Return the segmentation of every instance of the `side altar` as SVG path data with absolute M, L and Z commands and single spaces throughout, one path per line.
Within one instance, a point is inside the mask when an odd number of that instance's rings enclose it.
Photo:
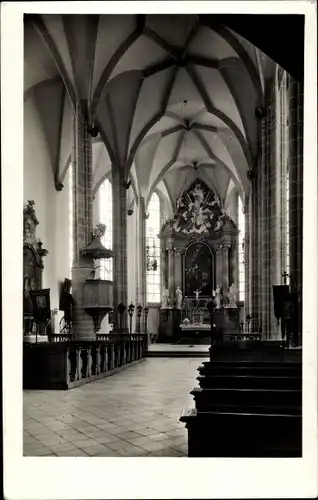
M 230 215 L 223 209 L 219 197 L 198 178 L 180 197 L 177 201 L 175 216 L 164 223 L 159 234 L 161 241 L 161 281 L 163 285 L 158 342 L 177 341 L 183 338 L 210 337 L 210 323 L 209 314 L 206 306 L 213 296 L 216 300 L 218 328 L 225 334 L 239 331 L 239 306 L 237 299 L 237 289 L 235 285 L 238 281 L 238 230 Z

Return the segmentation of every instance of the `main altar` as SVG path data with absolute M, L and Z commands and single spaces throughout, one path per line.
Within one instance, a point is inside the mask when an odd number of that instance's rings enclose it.
M 218 331 L 224 334 L 239 333 L 240 308 L 244 305 L 238 301 L 238 291 L 235 284 L 238 283 L 238 230 L 230 214 L 225 212 L 217 195 L 198 178 L 178 199 L 174 216 L 163 224 L 159 236 L 161 240 L 161 283 L 163 284 L 158 341 L 177 341 L 183 338 L 208 338 L 210 334 L 210 317 L 207 306 L 213 296 L 216 303 L 216 317 Z

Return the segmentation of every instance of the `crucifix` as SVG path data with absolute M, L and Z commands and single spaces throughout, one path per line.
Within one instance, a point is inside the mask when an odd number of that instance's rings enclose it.
M 287 277 L 289 277 L 288 273 L 285 271 L 284 272 L 282 275 L 284 281 L 284 285 L 288 284 L 287 283 Z
M 194 291 L 194 293 L 196 297 L 196 301 L 198 302 L 199 298 L 199 294 L 202 292 L 197 289 L 198 290 Z

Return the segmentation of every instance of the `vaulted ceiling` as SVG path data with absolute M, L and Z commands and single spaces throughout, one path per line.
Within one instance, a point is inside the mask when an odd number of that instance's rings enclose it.
M 249 190 L 248 171 L 254 167 L 260 149 L 260 122 L 255 115 L 255 109 L 263 105 L 264 83 L 275 75 L 276 64 L 249 42 L 225 26 L 217 23 L 212 16 L 182 15 L 90 15 L 38 15 L 25 18 L 25 100 L 32 97 L 35 101 L 42 119 L 56 181 L 63 181 L 70 159 L 72 130 L 71 123 L 75 99 L 88 101 L 90 125 L 97 127 L 99 133 L 93 143 L 93 185 L 96 190 L 109 171 L 113 162 L 133 180 L 134 191 L 148 200 L 154 189 L 164 189 L 173 206 L 181 191 L 197 176 L 215 190 L 224 204 L 230 191 L 235 188 L 242 195 Z

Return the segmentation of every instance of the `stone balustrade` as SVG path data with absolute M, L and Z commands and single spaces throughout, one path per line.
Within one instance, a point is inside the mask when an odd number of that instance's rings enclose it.
M 123 334 L 119 335 L 107 334 L 104 339 L 99 339 L 95 341 L 77 341 L 58 339 L 50 343 L 32 344 L 24 344 L 24 366 L 23 385 L 25 389 L 69 389 L 112 374 L 125 367 L 145 359 L 148 346 L 146 334 Z

